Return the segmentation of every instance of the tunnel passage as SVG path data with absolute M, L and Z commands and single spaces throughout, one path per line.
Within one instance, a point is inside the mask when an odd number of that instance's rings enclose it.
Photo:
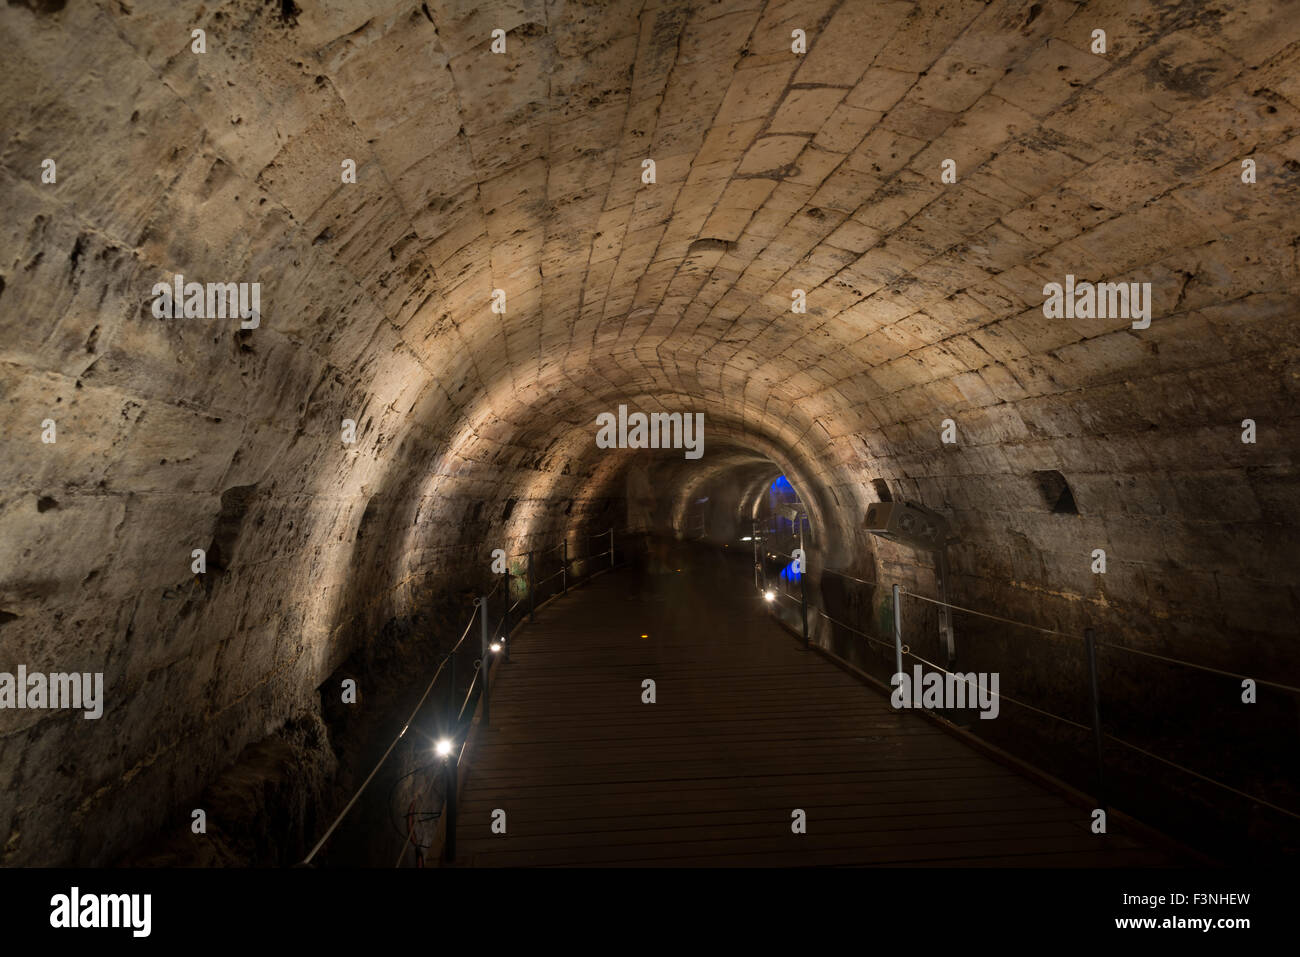
M 490 720 L 479 719 L 471 733 L 467 773 L 455 809 L 454 842 L 435 842 L 435 850 L 456 866 L 782 866 L 900 864 L 1011 866 L 1153 866 L 1186 859 L 1125 834 L 1092 835 L 1085 809 L 945 734 L 918 716 L 892 709 L 887 699 L 794 642 L 765 612 L 740 563 L 698 543 L 662 549 L 668 561 L 604 576 L 521 631 L 493 684 Z
M 91 722 L 72 712 L 0 709 L 0 863 L 107 863 L 184 824 L 195 801 L 249 754 L 291 753 L 304 773 L 283 776 L 285 806 L 331 808 L 385 729 L 348 733 L 321 701 L 347 673 L 359 678 L 367 721 L 392 724 L 412 673 L 446 645 L 498 547 L 514 556 L 621 524 L 685 533 L 686 504 L 743 497 L 773 467 L 806 497 L 823 567 L 935 598 L 934 563 L 862 528 L 869 504 L 916 502 L 945 514 L 961 538 L 950 548 L 949 601 L 1018 621 L 1297 686 L 1297 227 L 1300 17 L 1276 0 L 1194 4 L 1004 0 L 425 3 L 267 4 L 250 0 L 127 4 L 90 1 L 1 7 L 0 188 L 8 215 L 0 229 L 0 671 L 103 673 L 105 717 Z M 623 406 L 648 413 L 705 415 L 703 458 L 597 448 L 595 418 Z M 1021 663 L 1044 697 L 1081 686 L 1079 667 L 996 634 L 995 660 Z M 1110 684 L 1121 709 L 1157 708 L 1164 691 L 1226 694 L 1137 671 Z M 1295 700 L 1272 688 L 1242 734 L 1267 743 L 1296 722 Z M 885 592 L 855 593 L 814 575 L 821 597 L 887 625 Z M 295 812 L 302 842 L 328 812 Z M 159 304 L 177 282 L 179 316 Z M 257 283 L 258 316 L 240 308 Z

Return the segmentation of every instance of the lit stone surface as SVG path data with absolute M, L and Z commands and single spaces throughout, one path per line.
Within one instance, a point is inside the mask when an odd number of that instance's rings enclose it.
M 1075 631 L 1085 626 L 1214 665 L 1292 663 L 1300 603 L 1295 462 L 1299 358 L 1300 14 L 1285 0 L 1207 4 L 982 0 L 598 3 L 80 2 L 27 2 L 1 7 L 0 188 L 7 213 L 0 227 L 0 667 L 106 672 L 106 719 L 34 710 L 0 714 L 0 863 L 113 861 L 254 743 L 320 706 L 316 690 L 350 653 L 432 593 L 480 580 L 489 541 L 515 551 L 609 525 L 633 458 L 594 447 L 594 416 L 617 407 L 706 413 L 705 459 L 664 455 L 649 484 L 680 528 L 687 503 L 716 483 L 755 483 L 768 459 L 804 493 L 828 565 L 928 588 L 929 564 L 860 530 L 874 481 L 947 514 L 963 536 L 953 553 L 952 601 Z M 177 272 L 199 282 L 261 282 L 262 325 L 242 334 L 235 320 L 155 320 L 149 290 Z M 1066 277 L 1152 283 L 1151 328 L 1133 331 L 1129 319 L 1045 319 L 1042 286 Z M 1034 471 L 1059 470 L 1071 484 L 1079 515 L 1052 514 Z M 189 575 L 191 549 L 209 549 L 204 582 Z M 1105 28 L 1110 51 L 1090 53 L 1091 30 Z M 1105 577 L 1088 570 L 1096 547 L 1110 556 Z M 807 55 L 789 52 L 793 28 L 807 31 Z M 488 52 L 495 28 L 508 31 L 507 53 Z M 1258 443 L 1241 443 L 1242 419 L 1258 422 Z M 807 314 L 791 313 L 791 290 L 807 291 Z M 57 421 L 57 444 L 40 443 L 43 419 Z M 342 160 L 356 160 L 357 184 L 340 183 Z M 194 27 L 206 30 L 207 53 L 189 51 Z M 57 161 L 57 183 L 41 183 L 43 158 Z M 1240 181 L 1245 157 L 1257 162 L 1257 184 Z M 940 182 L 945 158 L 956 160 L 957 183 Z M 347 418 L 357 421 L 356 444 L 339 441 Z M 490 309 L 494 289 L 507 292 L 505 316 Z M 960 441 L 939 442 L 950 417 Z

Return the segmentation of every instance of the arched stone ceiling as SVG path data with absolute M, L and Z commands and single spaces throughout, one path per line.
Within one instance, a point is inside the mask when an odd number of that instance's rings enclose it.
M 1227 605 L 1249 600 L 1260 610 L 1236 645 L 1268 657 L 1295 622 L 1297 199 L 1300 194 L 1300 13 L 1286 0 L 1207 3 L 1148 0 L 736 0 L 732 2 L 182 2 L 13 0 L 0 11 L 5 95 L 0 100 L 0 376 L 4 414 L 0 646 L 11 659 L 105 671 L 119 724 L 4 716 L 0 773 L 19 783 L 0 800 L 0 861 L 108 859 L 239 750 L 315 701 L 315 689 L 358 639 L 416 601 L 404 583 L 454 578 L 489 540 L 542 541 L 574 521 L 554 505 L 615 495 L 630 457 L 594 447 L 594 415 L 618 407 L 703 412 L 718 460 L 672 467 L 675 497 L 755 453 L 787 470 L 851 547 L 874 480 L 949 514 L 964 533 L 953 584 L 971 600 L 1058 622 L 1105 614 L 1127 633 L 1192 644 L 1217 661 Z M 197 282 L 261 282 L 262 324 L 152 318 L 150 289 L 178 272 Z M 1066 278 L 1151 283 L 1152 321 L 1046 318 L 1043 287 Z M 240 531 L 218 585 L 192 600 L 166 598 L 186 581 L 189 551 L 212 542 L 224 524 Z M 1073 485 L 1079 516 L 1046 515 L 1034 471 L 1059 469 Z M 98 754 L 72 793 L 42 763 L 69 748 Z M 1117 573 L 1099 584 L 1081 557 L 1104 543 Z M 116 835 L 94 829 L 115 807 L 135 822 Z M 58 420 L 58 444 L 39 443 L 42 420 Z M 1240 442 L 1242 419 L 1258 422 L 1258 444 Z M 357 443 L 339 441 L 342 420 L 358 422 Z M 793 290 L 805 291 L 807 313 L 791 312 Z M 948 418 L 959 441 L 939 441 Z

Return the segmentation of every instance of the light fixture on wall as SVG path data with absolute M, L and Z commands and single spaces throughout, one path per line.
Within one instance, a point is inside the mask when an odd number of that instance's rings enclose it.
M 947 590 L 948 572 L 947 546 L 960 540 L 953 531 L 946 517 L 934 510 L 915 503 L 897 502 L 877 502 L 868 507 L 864 523 L 867 531 L 882 538 L 935 554 L 936 576 L 940 594 L 939 618 L 940 636 L 945 648 L 949 667 L 955 662 L 955 644 Z

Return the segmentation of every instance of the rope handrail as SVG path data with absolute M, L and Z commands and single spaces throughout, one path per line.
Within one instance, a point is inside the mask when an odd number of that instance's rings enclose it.
M 855 628 L 828 615 L 822 609 L 818 608 L 816 610 L 821 617 L 835 624 L 859 635 L 873 642 L 892 649 L 894 646 L 892 642 L 886 642 L 874 636 Z
M 905 589 L 900 589 L 900 594 L 925 602 L 993 620 L 1026 628 L 1047 634 L 1076 639 L 1082 641 L 1086 639 L 1081 635 L 1048 628 L 971 609 L 934 599 L 911 592 Z
M 1060 715 L 1033 706 L 1004 694 L 986 689 L 997 698 L 1008 701 L 1019 706 L 1070 725 L 1086 732 L 1092 732 L 1090 727 Z M 960 674 L 952 672 L 912 652 L 905 645 L 903 653 L 947 675 L 959 678 L 965 683 L 971 684 L 971 679 Z
M 1247 799 L 1294 818 L 1300 819 L 1300 813 L 1277 805 L 1186 767 L 1178 763 L 1148 751 L 1121 738 L 1105 733 L 1106 738 L 1131 749 L 1145 756 L 1179 770 L 1208 783 L 1215 785 Z
M 510 577 L 527 578 L 511 573 L 498 578 L 491 590 L 473 600 L 474 608 L 460 637 L 449 651 L 444 654 L 428 684 L 402 728 L 390 743 L 374 767 L 322 836 L 302 861 L 301 865 L 308 865 L 325 845 L 354 806 L 386 762 L 397 745 L 407 733 L 451 659 L 461 648 L 484 607 L 487 599 L 493 596 Z M 471 682 L 457 722 L 463 715 L 482 668 L 480 666 Z M 504 624 L 508 617 L 524 601 L 521 596 L 501 618 L 499 625 Z M 534 584 L 534 588 L 564 573 L 564 568 L 559 572 Z M 542 554 L 564 547 L 567 543 L 567 539 L 551 549 L 542 550 Z M 461 747 L 462 755 L 468 741 L 463 741 Z M 612 548 L 596 556 L 610 554 Z
M 1198 779 L 1214 785 L 1249 800 L 1291 817 L 1300 819 L 1300 813 L 1273 803 L 1194 770 L 1109 733 L 1103 733 L 1106 738 L 1154 760 L 1172 767 Z M 1002 693 L 989 691 L 994 696 L 1025 709 L 1061 722 L 1088 733 L 1092 733 L 1092 728 L 1079 722 L 1036 707 Z M 901 652 L 945 674 L 952 674 L 969 684 L 971 679 L 952 672 L 914 653 L 905 644 Z M 878 644 L 893 648 L 893 644 L 885 642 L 835 619 L 818 609 L 821 616 Z
M 463 717 L 479 678 L 485 669 L 485 664 L 481 664 L 475 671 L 456 719 L 456 726 L 458 727 Z
M 443 658 L 421 697 L 399 733 L 393 740 L 370 773 L 325 833 L 304 859 L 301 864 L 309 864 L 335 831 L 389 757 L 399 741 L 404 737 L 436 683 L 451 655 L 455 654 L 468 635 L 479 612 L 477 604 L 464 632 L 453 648 Z
M 1241 680 L 1251 680 L 1257 684 L 1272 687 L 1294 693 L 1300 694 L 1300 687 L 1293 686 L 1261 678 L 1252 678 L 1248 676 L 1205 665 L 1174 658 L 1126 646 L 1103 641 L 1096 641 L 1098 647 L 1105 647 L 1188 667 Z
M 878 585 L 876 581 L 865 580 L 841 571 L 829 568 L 821 568 L 822 572 L 851 580 L 866 585 Z M 769 554 L 779 556 L 793 560 L 795 559 L 794 553 L 789 553 L 778 550 L 769 551 Z
M 877 585 L 879 582 L 861 579 L 838 570 L 826 568 L 823 572 L 831 574 L 867 585 Z
M 611 553 L 612 549 L 606 549 L 605 551 L 579 556 L 571 555 L 567 556 L 567 562 L 571 564 L 584 561 L 588 561 L 592 559 L 606 556 Z
M 1115 735 L 1104 732 L 1104 737 L 1151 759 L 1172 767 L 1198 779 L 1288 816 L 1300 819 L 1300 813 L 1273 803 L 1143 748 Z M 1093 729 L 1087 725 L 1028 704 L 1008 695 L 990 690 L 991 694 L 1025 709 L 1061 722 L 1091 734 Z M 886 642 L 836 619 L 817 609 L 820 616 L 871 641 L 892 649 L 896 646 L 891 642 Z M 916 654 L 905 645 L 901 649 L 903 654 L 923 663 L 946 675 L 953 675 L 970 684 L 970 679 L 947 669 Z M 1235 674 L 1147 653 L 1152 656 L 1178 664 L 1184 664 L 1235 677 L 1242 677 Z M 1289 686 L 1259 680 L 1272 686 L 1293 690 Z M 1097 642 L 1121 650 L 1133 650 L 1109 643 Z
M 1241 680 L 1251 680 L 1260 685 L 1264 685 L 1300 695 L 1300 687 L 1261 678 L 1257 678 L 1206 665 L 1106 641 L 1096 641 L 1097 646 L 1108 648 Z M 967 608 L 900 589 L 901 594 L 933 605 L 946 607 L 965 613 L 1051 635 L 1085 641 L 1086 636 L 1044 627 Z

